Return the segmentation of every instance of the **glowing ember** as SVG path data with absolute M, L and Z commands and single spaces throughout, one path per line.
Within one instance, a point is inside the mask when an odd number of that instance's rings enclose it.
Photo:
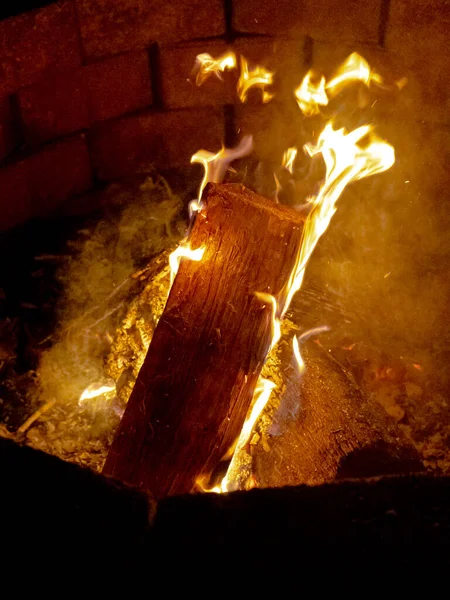
M 300 109 L 305 116 L 309 117 L 320 113 L 320 107 L 328 105 L 328 98 L 325 89 L 325 78 L 323 75 L 315 84 L 312 79 L 313 75 L 312 71 L 309 71 L 304 78 L 299 86 L 295 91 L 295 96 Z
M 199 54 L 196 58 L 194 70 L 196 73 L 196 83 L 199 87 L 207 80 L 209 76 L 214 75 L 220 79 L 222 79 L 222 73 L 226 70 L 230 70 L 236 68 L 236 57 L 233 51 L 229 51 L 219 58 L 215 59 L 208 53 Z
M 273 84 L 273 73 L 260 66 L 250 69 L 249 68 L 247 61 L 242 55 L 240 58 L 240 64 L 241 70 L 237 88 L 237 93 L 242 103 L 246 102 L 249 89 L 256 87 L 261 89 L 263 94 L 262 101 L 265 103 L 269 102 L 274 95 L 270 93 L 264 88 Z
M 194 250 L 191 249 L 189 245 L 181 245 L 173 252 L 171 254 L 169 258 L 170 269 L 171 271 L 171 286 L 173 282 L 178 271 L 180 262 L 182 258 L 186 258 L 190 260 L 197 261 L 201 261 L 203 257 L 205 251 L 205 247 L 203 246 Z

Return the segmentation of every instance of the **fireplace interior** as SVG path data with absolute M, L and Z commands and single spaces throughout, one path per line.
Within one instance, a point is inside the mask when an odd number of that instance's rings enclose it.
M 287 525 L 339 572 L 345 561 L 335 557 L 329 535 L 349 551 L 348 535 L 370 549 L 365 557 L 349 550 L 353 563 L 370 576 L 380 567 L 379 553 L 387 553 L 382 572 L 395 571 L 394 557 L 401 553 L 407 569 L 448 566 L 448 479 L 450 472 L 450 347 L 449 310 L 450 222 L 448 206 L 450 144 L 448 35 L 450 12 L 447 2 L 414 0 L 249 2 L 229 0 L 159 2 L 68 0 L 4 7 L 0 17 L 0 248 L 0 461 L 6 511 L 20 518 L 23 496 L 32 494 L 47 522 L 67 516 L 71 538 L 100 539 L 110 565 L 125 560 L 127 572 L 137 573 L 146 559 L 162 566 L 176 543 L 175 561 L 180 564 L 192 538 L 216 528 L 214 555 L 195 543 L 195 554 L 212 567 L 225 560 L 237 534 L 267 548 L 291 543 Z M 369 153 L 372 134 L 395 151 L 395 164 L 354 176 L 334 201 L 336 211 L 315 241 L 291 303 L 283 296 L 295 244 L 302 245 L 329 176 L 327 147 L 336 172 L 341 150 L 319 136 L 328 127 L 349 133 L 368 126 L 360 138 L 355 163 Z M 150 360 L 158 377 L 175 382 L 183 368 L 185 377 L 156 403 L 148 377 Z M 247 311 L 248 281 L 264 282 L 264 289 L 255 289 L 265 313 Z M 203 373 L 211 372 L 207 401 L 192 402 Z M 343 86 L 339 67 L 355 55 L 363 59 Z M 184 252 L 196 240 L 206 240 L 202 256 L 193 259 Z M 157 464 L 159 474 L 147 478 L 147 467 L 136 469 L 137 460 Z M 208 269 L 208 245 L 216 247 L 217 270 Z M 231 287 L 237 272 L 242 282 L 228 298 L 220 277 Z M 17 529 L 41 534 L 41 524 L 25 522 Z M 112 550 L 119 542 L 130 546 L 132 559 Z M 54 544 L 66 544 L 52 522 L 49 535 Z M 172 327 L 176 343 L 168 348 L 160 341 Z M 221 370 L 210 358 L 215 351 L 229 366 Z M 316 563 L 302 549 L 300 555 L 306 570 Z M 354 168 L 351 162 L 340 171 L 334 187 Z M 169 266 L 182 248 L 176 278 Z M 233 365 L 246 381 L 231 384 Z M 268 514 L 266 539 L 259 524 L 265 510 Z M 248 409 L 267 393 L 257 415 Z M 192 467 L 203 443 L 207 457 Z M 60 503 L 56 513 L 48 510 L 49 497 Z M 264 359 L 252 364 L 259 343 Z M 77 495 L 81 517 L 71 513 Z M 300 364 L 292 347 L 293 337 L 301 354 Z M 322 525 L 305 524 L 305 513 Z M 418 534 L 412 549 L 409 545 L 411 531 Z M 245 439 L 237 434 L 250 422 Z M 219 329 L 225 321 L 234 335 Z M 243 247 L 252 258 L 244 265 Z M 220 290 L 210 309 L 212 291 Z

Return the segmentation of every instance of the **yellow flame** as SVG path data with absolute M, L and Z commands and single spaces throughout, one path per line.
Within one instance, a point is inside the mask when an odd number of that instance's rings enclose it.
M 328 98 L 325 89 L 325 85 L 326 81 L 323 75 L 315 84 L 312 79 L 314 75 L 312 71 L 309 71 L 304 78 L 299 86 L 295 91 L 295 96 L 298 104 L 303 114 L 308 117 L 315 115 L 320 113 L 320 107 L 328 105 Z
M 285 299 L 282 312 L 282 316 L 286 313 L 293 296 L 302 284 L 306 265 L 318 241 L 327 228 L 336 210 L 336 202 L 347 185 L 351 182 L 389 169 L 395 162 L 394 150 L 392 146 L 378 138 L 373 133 L 370 125 L 360 127 L 349 133 L 342 129 L 334 130 L 332 124 L 328 123 L 320 135 L 316 146 L 309 144 L 305 145 L 305 150 L 312 156 L 318 153 L 322 154 L 326 169 L 326 177 L 317 196 L 311 200 L 312 207 L 304 225 L 302 242 L 295 266 L 284 292 Z M 365 145 L 359 145 L 364 139 L 368 140 Z
M 186 258 L 197 262 L 202 260 L 205 250 L 204 245 L 194 250 L 191 249 L 189 245 L 181 245 L 173 251 L 170 255 L 169 260 L 171 275 L 171 286 L 179 269 L 180 262 L 182 258 Z
M 262 377 L 259 377 L 254 394 L 254 400 L 252 408 L 243 425 L 233 456 L 226 474 L 222 480 L 219 486 L 215 486 L 211 491 L 221 493 L 231 491 L 232 482 L 231 475 L 235 466 L 234 462 L 240 451 L 245 445 L 250 437 L 252 431 L 256 421 L 269 400 L 272 391 L 276 386 L 273 382 Z
M 196 85 L 201 86 L 210 75 L 214 75 L 220 79 L 222 79 L 221 73 L 222 73 L 226 70 L 230 70 L 236 68 L 236 57 L 233 51 L 229 51 L 222 56 L 216 59 L 213 58 L 210 54 L 206 53 L 199 54 L 196 58 L 194 69 L 196 72 Z
M 296 336 L 294 336 L 293 339 L 293 354 L 296 361 L 299 372 L 300 375 L 305 369 L 305 364 L 301 354 L 298 340 Z
M 284 153 L 283 157 L 282 166 L 288 170 L 292 175 L 293 173 L 293 167 L 298 151 L 296 147 L 289 147 Z
M 270 294 L 266 293 L 256 292 L 255 295 L 256 297 L 266 304 L 270 304 L 272 308 L 272 339 L 271 343 L 270 348 L 271 349 L 277 344 L 281 336 L 281 322 L 277 316 L 278 311 L 277 302 L 274 296 Z
M 231 163 L 235 160 L 242 158 L 251 153 L 253 146 L 253 139 L 251 135 L 245 135 L 235 148 L 227 148 L 223 147 L 220 151 L 215 154 L 203 149 L 195 153 L 191 158 L 191 163 L 198 163 L 204 166 L 204 175 L 199 190 L 198 197 L 195 207 L 197 211 L 201 209 L 202 204 L 201 200 L 204 189 L 208 182 L 220 183 L 223 179 Z
M 97 383 L 93 383 L 88 386 L 82 393 L 78 401 L 79 405 L 81 405 L 87 400 L 99 397 L 100 396 L 112 392 L 116 390 L 116 385 L 112 382 L 111 384 Z
M 242 55 L 240 58 L 240 75 L 237 86 L 237 92 L 241 102 L 246 102 L 249 89 L 253 87 L 261 88 L 263 95 L 263 103 L 267 103 L 272 99 L 273 95 L 265 90 L 265 87 L 273 84 L 273 73 L 260 66 L 257 66 L 250 70 L 246 59 Z
M 346 85 L 359 81 L 368 86 L 373 83 L 383 87 L 383 78 L 371 68 L 368 62 L 358 53 L 354 52 L 345 60 L 338 70 L 334 78 L 329 81 L 326 85 L 326 89 L 329 95 L 333 96 L 340 92 Z

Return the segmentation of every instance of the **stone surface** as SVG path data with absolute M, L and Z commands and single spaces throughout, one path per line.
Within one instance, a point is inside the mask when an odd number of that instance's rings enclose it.
M 386 39 L 386 48 L 395 59 L 408 78 L 408 93 L 411 101 L 406 108 L 419 119 L 449 122 L 450 100 L 450 60 L 448 50 L 448 39 L 450 28 L 450 2 L 443 0 L 427 0 L 426 2 L 418 0 L 392 0 Z
M 263 2 L 258 2 L 254 0 L 233 0 L 233 25 L 238 32 L 294 36 L 306 34 L 320 40 L 359 42 L 378 42 L 381 0 L 374 0 L 370 2 L 361 2 L 357 0 L 301 0 L 294 2 L 287 0 L 267 0 Z
M 214 152 L 219 150 L 224 136 L 223 112 L 210 109 L 168 111 L 164 113 L 148 112 L 99 125 L 90 132 L 90 147 L 94 168 L 98 177 L 102 180 L 112 180 L 138 172 L 148 172 L 154 164 L 159 170 L 188 165 L 192 154 L 203 147 Z
M 0 95 L 14 91 L 20 87 L 29 85 L 39 80 L 42 76 L 78 66 L 81 62 L 80 50 L 73 3 L 69 1 L 63 1 L 29 13 L 8 19 L 0 23 Z
M 41 143 L 87 127 L 89 123 L 88 105 L 83 76 L 83 69 L 58 76 L 47 78 L 39 83 L 20 90 L 18 97 L 27 142 L 32 145 Z
M 49 77 L 42 81 L 19 91 L 19 103 L 27 140 L 29 144 L 38 144 L 89 127 L 92 123 L 121 115 L 148 106 L 151 102 L 151 93 L 150 74 L 147 53 L 142 52 L 123 55 L 104 61 L 55 77 Z
M 0 189 L 2 190 L 0 196 L 0 231 L 6 230 L 31 217 L 32 213 L 28 185 L 26 177 L 25 165 L 22 162 L 5 168 L 0 169 Z
M 67 198 L 84 192 L 92 187 L 92 177 L 89 154 L 84 134 L 44 147 L 40 152 L 25 159 L 25 165 L 30 197 L 32 202 L 32 214 L 44 214 L 52 210 Z
M 6 97 L 2 99 L 0 97 L 0 162 L 18 145 L 20 138 L 19 127 L 16 121 L 11 99 L 11 97 Z
M 87 66 L 83 71 L 89 108 L 89 118 L 91 123 L 118 116 L 149 106 L 152 100 L 149 59 L 146 52 L 133 52 Z
M 205 2 L 198 0 L 179 0 L 175 3 L 157 0 L 88 0 L 76 0 L 76 4 L 85 54 L 89 58 L 115 54 L 129 50 L 145 48 L 155 41 L 162 42 L 190 40 L 198 38 L 215 36 L 223 34 L 225 30 L 224 6 L 222 0 L 212 0 Z

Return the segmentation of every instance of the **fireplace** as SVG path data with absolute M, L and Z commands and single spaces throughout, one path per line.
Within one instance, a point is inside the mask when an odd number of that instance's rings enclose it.
M 399 475 L 446 476 L 450 469 L 450 426 L 448 352 L 448 220 L 446 206 L 449 155 L 446 32 L 450 17 L 439 2 L 380 1 L 363 7 L 353 2 L 223 2 L 167 4 L 79 0 L 60 2 L 0 21 L 3 34 L 0 128 L 3 262 L 0 277 L 0 436 L 117 479 L 159 499 L 172 495 L 335 483 L 349 479 Z M 205 371 L 210 375 L 201 394 L 196 386 Z M 150 383 L 157 379 L 176 381 L 179 388 Z M 158 465 L 149 476 L 149 455 Z M 213 365 L 214 352 L 222 362 Z

